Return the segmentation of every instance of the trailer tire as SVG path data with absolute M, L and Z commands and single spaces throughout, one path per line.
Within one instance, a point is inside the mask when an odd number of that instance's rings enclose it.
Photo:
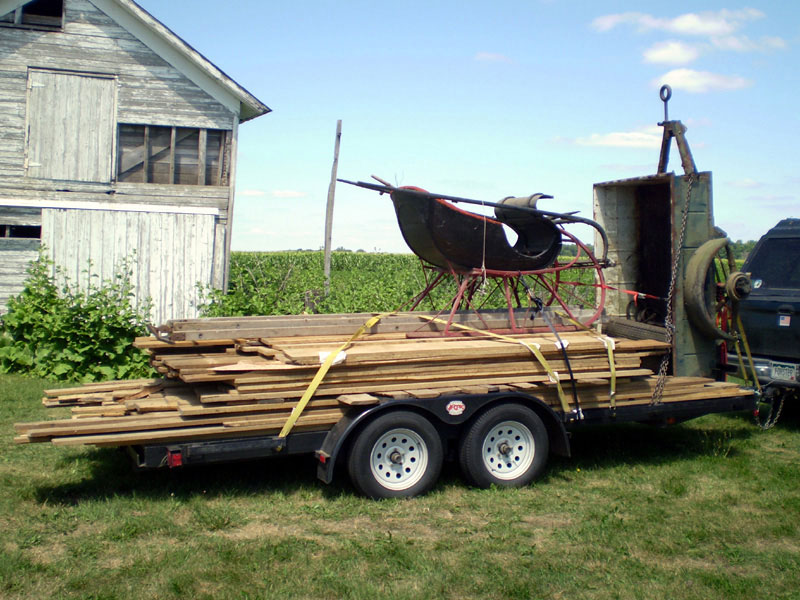
M 374 499 L 411 497 L 426 493 L 438 480 L 443 461 L 443 450 L 441 438 L 433 424 L 421 415 L 410 411 L 393 411 L 378 416 L 358 432 L 349 452 L 348 469 L 351 480 L 359 492 Z
M 540 475 L 546 466 L 549 450 L 549 440 L 548 433 L 541 419 L 533 410 L 516 403 L 498 405 L 489 409 L 475 420 L 462 436 L 459 451 L 460 464 L 464 475 L 469 483 L 481 488 L 487 488 L 493 485 L 504 487 L 520 487 L 528 485 Z

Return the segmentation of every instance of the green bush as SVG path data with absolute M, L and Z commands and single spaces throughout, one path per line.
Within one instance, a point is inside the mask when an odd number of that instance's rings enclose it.
M 113 277 L 98 284 L 94 281 L 84 291 L 69 282 L 60 287 L 51 273 L 54 264 L 41 253 L 39 258 L 31 263 L 23 292 L 9 300 L 7 313 L 2 318 L 2 333 L 0 337 L 0 373 L 18 372 L 55 380 L 84 382 L 152 376 L 153 372 L 144 353 L 130 346 L 136 336 L 145 334 L 150 304 L 137 308 L 132 305 L 133 287 L 130 281 L 132 272 L 127 261 L 120 265 Z

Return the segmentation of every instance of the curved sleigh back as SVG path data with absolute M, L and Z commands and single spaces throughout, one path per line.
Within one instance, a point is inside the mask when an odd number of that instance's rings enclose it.
M 510 246 L 501 222 L 492 218 L 463 210 L 444 200 L 431 196 L 419 188 L 404 187 L 393 189 L 391 196 L 402 235 L 412 251 L 425 261 L 439 268 L 462 273 L 481 268 L 503 272 L 533 271 L 551 266 L 557 257 L 561 247 L 561 231 L 549 218 L 532 214 L 525 214 L 523 218 L 516 215 L 508 224 L 519 235 L 516 244 Z

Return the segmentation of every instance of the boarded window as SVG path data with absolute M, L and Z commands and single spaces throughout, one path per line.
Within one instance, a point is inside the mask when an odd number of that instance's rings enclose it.
M 110 76 L 37 70 L 32 68 L 29 72 L 28 128 L 27 145 L 27 175 L 34 178 L 96 182 L 109 182 L 111 178 L 115 113 L 115 79 Z
M 123 124 L 119 125 L 119 139 L 117 177 L 119 182 L 221 186 L 228 185 L 229 177 L 230 136 L 228 131 L 192 128 Z
M 34 0 L 4 15 L 0 16 L 0 24 L 22 26 L 28 26 L 42 28 L 53 28 L 60 29 L 63 25 L 63 0 Z
M 0 224 L 0 237 L 7 238 L 14 238 L 37 239 L 41 238 L 41 226 L 26 226 L 22 225 Z

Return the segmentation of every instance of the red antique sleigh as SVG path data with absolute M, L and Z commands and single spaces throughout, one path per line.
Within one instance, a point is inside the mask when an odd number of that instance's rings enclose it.
M 413 252 L 421 259 L 426 275 L 426 287 L 411 300 L 411 310 L 415 309 L 443 282 L 453 277 L 457 284 L 450 308 L 448 328 L 456 311 L 460 309 L 479 310 L 485 301 L 485 294 L 479 294 L 489 285 L 501 290 L 508 308 L 512 331 L 529 329 L 520 321 L 518 309 L 523 309 L 523 319 L 532 318 L 546 307 L 553 307 L 569 328 L 570 320 L 588 326 L 600 317 L 605 300 L 605 287 L 602 269 L 607 265 L 605 232 L 597 222 L 568 213 L 543 211 L 536 207 L 537 201 L 552 197 L 540 194 L 519 198 L 507 198 L 497 203 L 430 193 L 417 187 L 395 187 L 382 182 L 378 184 L 340 180 L 361 187 L 390 194 L 403 237 Z M 587 225 L 598 232 L 603 244 L 602 256 L 598 259 L 589 247 L 566 228 L 577 224 Z M 495 218 L 460 209 L 456 203 L 475 204 L 494 208 Z M 559 257 L 565 245 L 574 245 L 574 256 L 564 259 Z M 504 227 L 512 229 L 518 238 L 512 245 Z

